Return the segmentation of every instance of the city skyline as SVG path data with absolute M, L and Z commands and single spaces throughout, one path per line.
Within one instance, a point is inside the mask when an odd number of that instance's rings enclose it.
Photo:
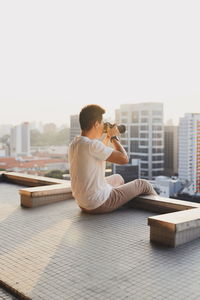
M 58 127 L 60 127 L 65 126 L 70 127 L 70 116 L 77 115 L 78 115 L 80 111 L 81 110 L 77 110 L 77 112 L 70 114 L 68 114 L 66 119 L 60 120 L 56 122 L 56 120 L 48 119 L 41 119 L 37 118 L 29 120 L 25 117 L 26 114 L 24 114 L 24 120 L 22 117 L 18 120 L 14 121 L 13 119 L 9 122 L 7 117 L 4 122 L 2 117 L 0 120 L 0 126 L 8 125 L 15 126 L 19 125 L 25 122 L 29 122 L 31 124 L 36 123 L 36 125 L 40 125 L 42 126 L 49 123 L 53 123 Z M 165 104 L 164 106 L 164 114 L 163 118 L 164 122 L 164 125 L 179 125 L 180 118 L 184 117 L 185 114 L 192 113 L 200 113 L 200 108 L 198 111 L 197 109 L 193 111 L 184 111 L 181 115 L 180 111 L 176 118 L 173 118 L 173 116 L 166 113 L 165 110 Z M 103 116 L 105 120 L 113 120 L 114 122 L 115 116 L 115 110 L 116 110 L 120 109 L 120 106 L 126 104 L 132 104 L 153 103 L 159 103 L 164 104 L 163 102 L 155 101 L 143 101 L 139 102 L 132 102 L 120 103 L 118 107 L 113 108 L 113 110 L 106 110 L 106 112 Z M 106 105 L 98 104 L 106 108 Z M 80 109 L 81 109 L 82 106 L 80 104 Z M 198 108 L 198 103 L 196 103 Z
M 45 123 L 53 122 L 59 124 L 69 123 L 69 115 L 78 114 L 83 106 L 93 103 L 101 105 L 105 108 L 109 117 L 114 117 L 114 111 L 122 104 L 148 102 L 162 102 L 164 106 L 165 122 L 171 118 L 176 125 L 180 117 L 187 113 L 200 112 L 200 55 L 200 45 L 198 41 L 200 22 L 198 11 L 198 2 L 194 0 L 189 2 L 178 0 L 164 2 L 156 0 L 148 1 L 130 1 L 122 2 L 114 0 L 90 1 L 47 1 L 21 1 L 3 1 L 0 5 L 0 25 L 2 29 L 0 33 L 1 45 L 0 54 L 0 106 L 0 124 L 6 123 L 19 124 L 24 121 L 41 121 Z

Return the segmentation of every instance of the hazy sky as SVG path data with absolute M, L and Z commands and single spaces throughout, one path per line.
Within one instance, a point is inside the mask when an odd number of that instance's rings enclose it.
M 200 112 L 200 54 L 199 31 L 200 27 L 199 8 L 199 1 L 169 0 L 130 0 L 74 0 L 68 1 L 54 0 L 13 0 L 0 0 L 0 123 L 19 123 L 23 121 L 40 120 L 44 122 L 55 122 L 59 124 L 69 122 L 69 114 L 77 114 L 82 106 L 92 103 L 100 104 L 106 108 L 109 115 L 113 115 L 114 110 L 124 103 L 134 103 L 146 101 L 163 102 L 164 106 L 165 120 L 172 118 L 177 122 L 179 117 L 186 112 Z

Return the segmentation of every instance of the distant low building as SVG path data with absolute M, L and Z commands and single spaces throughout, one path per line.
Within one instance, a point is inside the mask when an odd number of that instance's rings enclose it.
M 139 167 L 134 165 L 128 164 L 130 165 L 115 165 L 115 173 L 120 174 L 124 179 L 125 183 L 127 183 L 138 178 L 139 172 Z
M 5 157 L 9 156 L 9 149 L 8 145 L 1 143 L 0 144 L 0 157 Z
M 68 150 L 68 146 L 31 146 L 31 153 L 33 154 L 37 152 L 42 153 L 40 154 L 44 153 L 52 155 L 66 155 Z
M 8 171 L 12 171 L 30 174 L 37 175 L 43 175 L 48 171 L 55 170 L 57 169 L 63 171 L 68 169 L 69 167 L 67 162 L 66 159 L 50 158 L 46 158 L 26 157 L 0 157 L 0 168 Z
M 6 150 L 5 149 L 1 149 L 0 147 L 0 157 L 6 157 Z
M 176 178 L 177 177 L 172 178 L 165 176 L 159 176 L 154 179 L 156 180 L 151 181 L 151 182 L 153 186 L 156 190 L 160 196 L 168 198 L 169 197 L 177 196 L 180 191 L 182 190 L 183 186 L 183 184 L 180 179 Z

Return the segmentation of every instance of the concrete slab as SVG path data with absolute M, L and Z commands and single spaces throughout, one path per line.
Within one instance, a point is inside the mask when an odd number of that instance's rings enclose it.
M 18 190 L 22 187 L 6 183 L 0 183 L 0 264 L 1 268 L 0 275 L 0 280 L 17 291 L 20 295 L 24 295 L 26 299 L 42 300 L 57 299 L 61 300 L 70 299 L 120 299 L 149 300 L 200 299 L 200 285 L 197 279 L 200 272 L 200 241 L 196 240 L 176 248 L 164 247 L 149 243 L 149 229 L 146 219 L 154 214 L 134 209 L 123 208 L 113 213 L 102 215 L 88 215 L 81 212 L 74 200 L 70 200 L 36 208 L 32 210 L 20 207 Z

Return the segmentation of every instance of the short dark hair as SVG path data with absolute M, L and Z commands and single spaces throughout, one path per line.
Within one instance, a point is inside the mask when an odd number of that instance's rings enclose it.
M 91 129 L 95 123 L 97 121 L 101 122 L 102 120 L 102 116 L 105 112 L 105 110 L 101 107 L 97 105 L 93 104 L 89 105 L 88 105 L 84 107 L 83 107 L 79 115 L 79 119 L 81 130 L 85 130 L 87 131 Z

